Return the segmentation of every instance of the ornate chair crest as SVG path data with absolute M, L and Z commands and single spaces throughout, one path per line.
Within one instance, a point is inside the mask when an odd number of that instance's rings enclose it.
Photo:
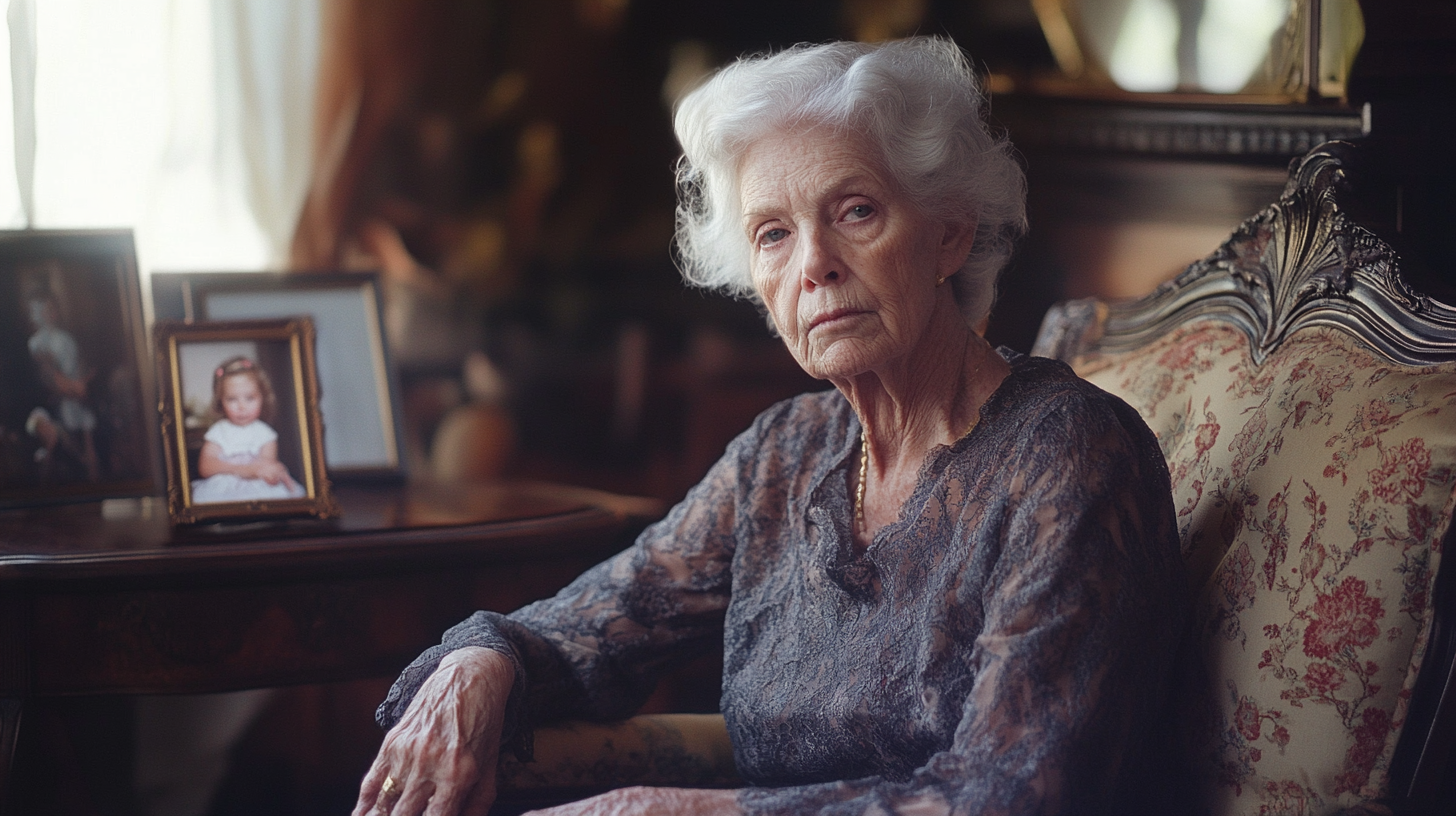
M 1384 241 L 1352 219 L 1340 201 L 1350 195 L 1348 174 L 1358 148 L 1349 143 L 1330 141 L 1293 163 L 1282 198 L 1244 222 L 1223 245 L 1145 298 L 1130 302 L 1107 304 L 1092 299 L 1064 302 L 1049 310 L 1033 353 L 1069 361 L 1094 348 L 1105 353 L 1137 348 L 1181 322 L 1203 315 L 1216 314 L 1248 335 L 1255 362 L 1260 363 L 1290 335 L 1308 326 L 1334 326 L 1364 340 L 1393 362 L 1416 365 L 1456 360 L 1456 310 L 1413 290 L 1400 275 L 1398 254 Z

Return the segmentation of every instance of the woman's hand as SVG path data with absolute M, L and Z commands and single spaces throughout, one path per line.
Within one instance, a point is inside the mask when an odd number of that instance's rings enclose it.
M 735 816 L 741 812 L 736 803 L 736 792 L 732 790 L 632 787 L 614 790 L 598 796 L 541 811 L 534 811 L 524 816 L 676 816 L 680 814 L 693 814 L 697 816 Z
M 377 757 L 363 780 L 353 816 L 420 816 L 485 816 L 495 797 L 496 769 L 506 704 L 514 679 L 514 668 L 506 655 L 479 647 L 468 647 L 448 654 L 414 697 L 400 721 L 387 734 Z

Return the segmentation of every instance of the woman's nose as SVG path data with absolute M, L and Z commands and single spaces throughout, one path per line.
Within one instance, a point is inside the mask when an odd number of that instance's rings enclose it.
M 845 276 L 842 261 L 824 236 L 815 231 L 806 231 L 802 236 L 799 246 L 802 252 L 801 265 L 801 285 L 805 291 L 812 291 L 820 286 L 835 284 L 843 281 Z

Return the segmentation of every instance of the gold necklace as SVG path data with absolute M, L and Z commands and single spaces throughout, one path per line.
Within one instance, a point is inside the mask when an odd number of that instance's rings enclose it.
M 861 441 L 862 453 L 855 496 L 855 505 L 854 512 L 857 531 L 862 534 L 867 533 L 864 510 L 864 499 L 866 490 L 870 452 L 867 427 L 862 426 Z M 962 439 L 969 435 L 979 422 L 979 411 L 977 411 L 966 429 L 955 441 Z
M 866 532 L 864 512 L 864 499 L 866 488 L 870 450 L 868 444 L 867 428 L 862 427 L 861 439 L 862 453 L 855 498 L 855 519 L 857 531 L 862 534 Z

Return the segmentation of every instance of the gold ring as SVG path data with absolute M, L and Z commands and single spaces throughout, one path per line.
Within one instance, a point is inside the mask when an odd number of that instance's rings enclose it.
M 380 796 L 392 799 L 398 797 L 401 793 L 401 786 L 396 782 L 392 776 L 387 776 L 380 787 Z

